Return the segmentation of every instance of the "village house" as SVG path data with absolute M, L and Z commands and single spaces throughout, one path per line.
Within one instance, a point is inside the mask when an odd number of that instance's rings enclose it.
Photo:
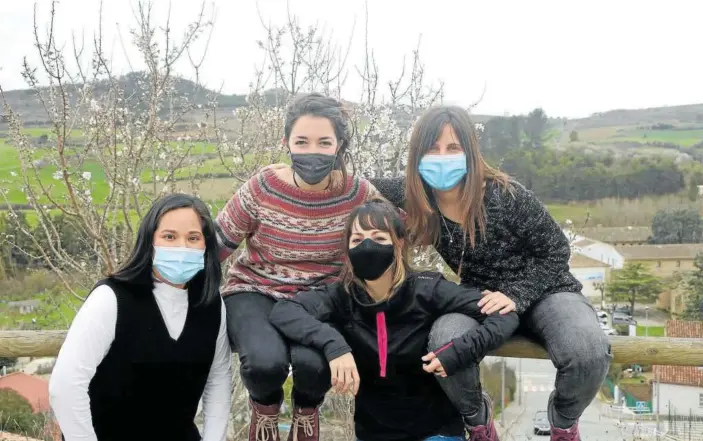
M 694 268 L 693 262 L 698 253 L 703 253 L 703 244 L 648 244 L 646 245 L 633 245 L 616 247 L 618 251 L 622 254 L 626 262 L 642 263 L 656 276 L 663 279 L 669 278 L 675 275 L 690 271 Z M 685 294 L 681 286 L 669 286 L 658 298 L 656 306 L 673 313 L 681 313 L 685 307 Z
M 579 235 L 589 238 L 593 240 L 609 244 L 615 246 L 642 245 L 647 244 L 652 234 L 651 227 L 634 226 L 618 227 L 609 227 L 597 226 L 595 227 L 586 227 L 579 229 Z
M 582 293 L 595 305 L 601 305 L 603 300 L 601 291 L 610 278 L 610 265 L 595 259 L 577 253 L 573 253 L 569 264 L 571 272 L 583 286 Z
M 669 277 L 678 272 L 689 271 L 694 268 L 693 261 L 698 253 L 703 253 L 703 244 L 656 244 L 621 246 L 616 248 L 622 255 L 626 262 L 635 262 L 645 264 L 652 273 L 659 277 Z
M 579 254 L 608 265 L 613 269 L 621 269 L 624 263 L 624 257 L 620 253 L 613 245 L 581 236 L 576 236 L 572 242 L 572 254 Z
M 654 412 L 663 415 L 694 416 L 703 417 L 703 367 L 687 366 L 654 366 L 653 400 Z M 666 337 L 683 338 L 694 338 L 699 339 L 703 338 L 703 322 L 671 320 L 666 323 Z M 659 385 L 655 384 L 658 378 Z
M 11 301 L 7 303 L 7 308 L 18 310 L 22 314 L 28 314 L 34 311 L 41 303 L 37 300 L 25 300 L 21 301 Z

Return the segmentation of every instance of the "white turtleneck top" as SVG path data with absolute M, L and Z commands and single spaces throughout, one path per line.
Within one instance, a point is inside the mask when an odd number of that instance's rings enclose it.
M 98 366 L 107 354 L 115 337 L 117 314 L 117 300 L 114 292 L 109 286 L 101 285 L 90 294 L 74 318 L 58 357 L 50 379 L 49 390 L 51 405 L 66 441 L 98 441 L 92 425 L 88 388 Z M 204 420 L 203 441 L 225 441 L 231 403 L 231 351 L 227 334 L 225 304 L 220 300 L 222 306 L 221 320 L 214 358 L 202 398 Z M 177 339 L 183 330 L 188 309 L 188 291 L 164 283 L 156 282 L 153 293 L 170 335 L 173 339 Z

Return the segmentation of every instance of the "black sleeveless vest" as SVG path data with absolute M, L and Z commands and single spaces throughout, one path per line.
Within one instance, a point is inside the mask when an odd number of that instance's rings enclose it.
M 221 318 L 221 305 L 218 300 L 202 306 L 194 306 L 198 297 L 189 291 L 189 306 L 183 331 L 177 340 L 171 338 L 152 292 L 152 285 L 127 284 L 106 278 L 95 286 L 105 284 L 112 288 L 117 298 L 117 322 L 114 342 L 98 368 L 89 386 L 89 394 L 93 426 L 99 441 L 149 440 L 196 441 L 201 439 L 194 420 L 213 360 Z

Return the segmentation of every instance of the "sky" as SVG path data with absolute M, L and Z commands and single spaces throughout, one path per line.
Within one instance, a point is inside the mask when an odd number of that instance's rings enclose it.
M 700 32 L 703 0 L 528 0 L 368 0 L 368 41 L 375 54 L 382 83 L 397 76 L 419 42 L 427 80 L 445 84 L 445 103 L 468 106 L 484 96 L 473 112 L 479 114 L 522 114 L 540 106 L 551 116 L 575 118 L 606 110 L 703 103 L 703 36 Z M 201 68 L 201 80 L 209 87 L 228 93 L 245 93 L 263 56 L 256 42 L 266 37 L 262 22 L 283 25 L 290 10 L 303 26 L 320 25 L 343 49 L 351 42 L 347 64 L 350 79 L 342 97 L 353 100 L 359 95 L 359 82 L 353 79 L 364 58 L 365 0 L 218 0 L 205 6 L 208 18 L 214 10 L 215 22 L 206 58 Z M 24 56 L 32 63 L 37 63 L 33 32 L 33 1 L 0 0 L 0 86 L 7 90 L 27 87 L 20 73 Z M 136 51 L 130 41 L 129 30 L 135 26 L 134 9 L 137 0 L 112 0 L 103 4 L 104 51 L 110 55 L 115 73 L 128 72 L 127 58 L 136 67 Z M 56 38 L 70 52 L 72 35 L 84 36 L 88 43 L 97 29 L 100 0 L 61 0 L 57 5 Z M 170 5 L 172 30 L 179 32 L 198 14 L 200 3 L 194 0 L 153 0 L 153 21 L 163 26 Z M 42 36 L 49 20 L 50 0 L 37 0 L 38 25 Z M 192 72 L 185 62 L 178 66 L 181 75 L 192 78 Z

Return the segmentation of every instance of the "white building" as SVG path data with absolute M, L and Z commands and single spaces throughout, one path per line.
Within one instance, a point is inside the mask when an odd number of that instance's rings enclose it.
M 653 411 L 662 415 L 670 415 L 703 417 L 703 367 L 687 366 L 654 366 L 654 377 L 659 383 L 653 382 Z M 666 325 L 666 337 L 685 338 L 703 338 L 703 322 L 694 322 L 671 320 Z
M 655 377 L 659 377 L 659 385 L 653 384 L 653 409 L 656 414 L 659 410 L 660 415 L 696 416 L 703 417 L 703 368 L 688 366 L 655 366 Z
M 607 264 L 613 269 L 622 269 L 625 260 L 622 255 L 613 245 L 577 235 L 570 235 L 566 233 L 571 242 L 573 252 Z
M 569 263 L 570 271 L 583 286 L 582 293 L 595 305 L 600 305 L 602 301 L 602 294 L 601 290 L 604 284 L 608 282 L 610 277 L 610 266 L 603 262 L 574 252 Z

